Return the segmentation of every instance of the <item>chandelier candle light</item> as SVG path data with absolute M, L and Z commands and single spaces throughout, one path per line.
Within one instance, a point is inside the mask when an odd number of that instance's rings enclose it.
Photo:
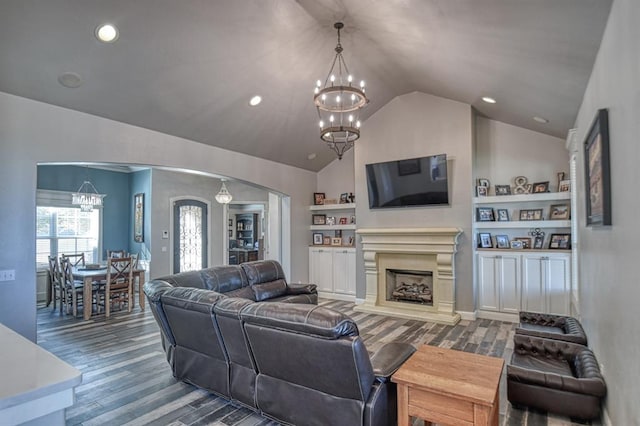
M 107 195 L 99 194 L 94 185 L 87 179 L 80 187 L 77 192 L 72 194 L 72 205 L 79 205 L 82 212 L 92 212 L 94 207 L 101 207 L 103 204 L 103 198 Z
M 360 80 L 359 87 L 353 84 L 354 77 L 350 74 L 342 54 L 343 50 L 340 39 L 340 31 L 345 25 L 338 21 L 334 26 L 337 31 L 337 44 L 335 48 L 335 57 L 323 85 L 322 81 L 318 79 L 314 93 L 314 102 L 320 119 L 319 124 L 321 130 L 320 137 L 338 155 L 338 159 L 342 159 L 344 152 L 351 148 L 356 140 L 360 137 L 360 123 L 358 113 L 369 101 L 365 94 L 365 82 Z

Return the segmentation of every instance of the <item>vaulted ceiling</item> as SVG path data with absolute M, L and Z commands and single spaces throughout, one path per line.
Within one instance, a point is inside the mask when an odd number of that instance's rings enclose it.
M 593 65 L 612 0 L 136 0 L 0 0 L 0 91 L 100 116 L 200 142 L 316 171 L 336 158 L 320 141 L 316 112 L 312 102 L 314 82 L 325 77 L 333 57 L 336 38 L 333 22 L 345 22 L 342 38 L 345 58 L 352 74 L 366 81 L 370 104 L 364 109 L 363 140 L 366 133 L 366 119 L 396 96 L 417 90 L 469 104 L 482 114 L 493 119 L 563 138 L 575 119 Z M 114 43 L 102 44 L 93 36 L 97 26 L 108 22 L 118 27 L 120 36 Z M 77 73 L 83 83 L 77 88 L 62 87 L 57 78 L 67 72 Z M 264 99 L 258 107 L 250 107 L 247 101 L 257 93 Z M 481 102 L 483 95 L 497 99 L 494 106 Z M 534 115 L 550 120 L 545 124 L 533 121 Z

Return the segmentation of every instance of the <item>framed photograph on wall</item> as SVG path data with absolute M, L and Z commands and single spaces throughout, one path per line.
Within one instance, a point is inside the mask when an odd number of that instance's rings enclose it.
M 599 109 L 584 143 L 586 198 L 586 226 L 611 225 L 611 194 L 610 171 L 608 116 L 608 109 Z
M 144 242 L 144 193 L 139 193 L 134 195 L 134 241 L 138 243 Z

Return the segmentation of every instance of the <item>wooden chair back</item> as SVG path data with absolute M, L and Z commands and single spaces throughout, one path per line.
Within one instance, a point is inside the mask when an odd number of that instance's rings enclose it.
M 61 277 L 60 266 L 57 256 L 48 256 L 49 270 L 49 275 L 51 282 L 53 286 L 60 285 L 61 281 Z
M 83 268 L 85 265 L 85 254 L 83 253 L 76 253 L 72 254 L 62 254 L 62 258 L 67 259 L 71 262 L 71 266 L 74 267 L 82 266 Z
M 132 281 L 133 261 L 131 257 L 122 257 L 118 258 L 107 258 L 107 283 L 113 290 L 114 287 L 121 287 L 125 286 Z
M 121 258 L 128 257 L 128 253 L 124 250 L 107 250 L 107 258 Z

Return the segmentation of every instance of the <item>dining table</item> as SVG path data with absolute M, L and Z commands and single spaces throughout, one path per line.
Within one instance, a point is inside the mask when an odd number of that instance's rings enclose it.
M 73 274 L 75 279 L 82 279 L 83 283 L 83 318 L 86 320 L 90 319 L 92 312 L 92 283 L 96 281 L 106 280 L 107 274 L 107 265 L 88 265 L 73 268 Z M 134 268 L 132 274 L 134 279 L 133 288 L 135 293 L 136 282 L 138 283 L 139 303 L 141 309 L 145 310 L 145 302 L 143 288 L 145 281 L 145 269 L 139 268 Z M 133 305 L 135 305 L 135 295 L 133 296 Z

